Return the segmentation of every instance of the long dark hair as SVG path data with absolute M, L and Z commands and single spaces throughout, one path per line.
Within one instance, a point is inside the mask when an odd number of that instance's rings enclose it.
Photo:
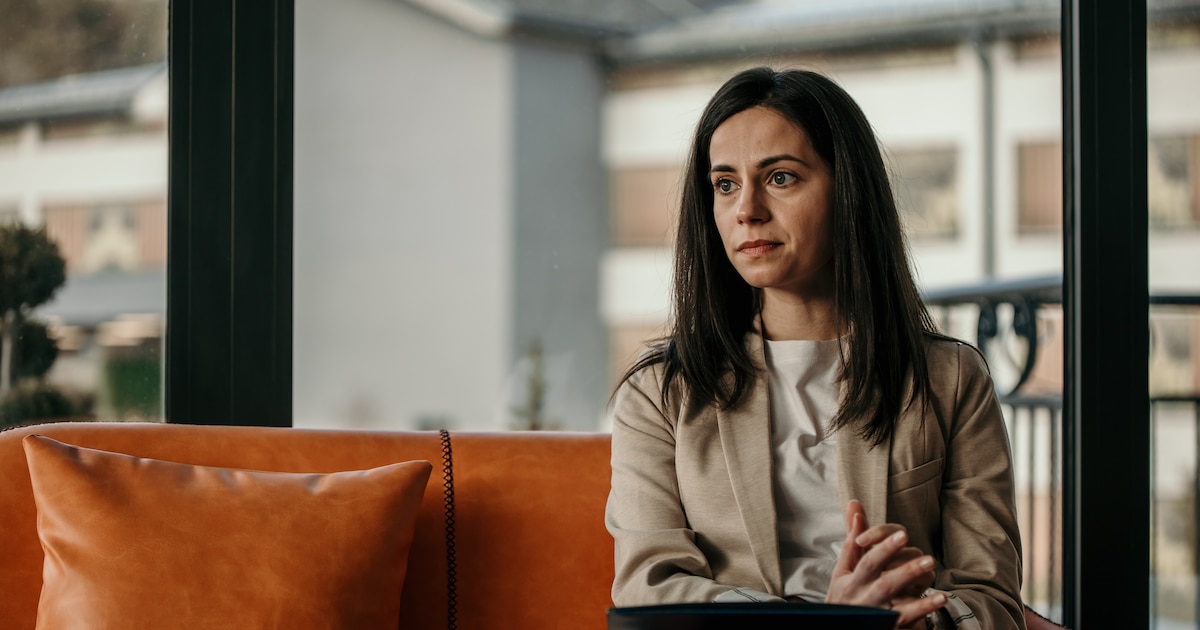
M 681 378 L 693 403 L 736 407 L 755 377 L 755 367 L 744 345 L 744 336 L 752 329 L 759 310 L 759 291 L 745 282 L 729 261 L 714 221 L 709 149 L 714 130 L 731 116 L 756 106 L 772 108 L 800 127 L 832 173 L 835 303 L 839 335 L 850 335 L 848 349 L 842 353 L 840 379 L 846 387 L 833 427 L 842 427 L 857 418 L 869 418 L 859 429 L 861 436 L 876 446 L 887 439 L 902 408 L 930 391 L 923 336 L 936 330 L 916 288 L 895 202 L 876 136 L 860 108 L 842 88 L 825 76 L 810 71 L 755 68 L 738 73 L 724 84 L 709 102 L 697 127 L 685 174 L 674 255 L 673 322 L 667 335 L 650 348 L 625 374 L 621 383 L 648 366 L 664 363 L 663 402 L 666 407 L 674 378 Z

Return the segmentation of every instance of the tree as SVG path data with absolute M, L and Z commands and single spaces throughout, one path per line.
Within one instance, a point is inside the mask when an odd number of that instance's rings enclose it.
M 65 282 L 65 263 L 56 245 L 47 235 L 44 228 L 31 228 L 18 224 L 0 226 L 0 400 L 5 397 L 12 385 L 14 346 L 17 331 L 32 309 L 48 301 Z
M 58 357 L 59 349 L 56 341 L 51 335 L 48 327 L 43 323 L 33 319 L 23 318 L 16 330 L 12 358 L 13 364 L 11 376 L 14 381 L 29 379 L 39 380 L 43 378 Z
M 0 41 L 4 50 L 0 60 L 0 87 L 42 82 L 68 75 L 157 62 L 166 58 L 167 12 L 168 2 L 159 0 L 0 0 Z

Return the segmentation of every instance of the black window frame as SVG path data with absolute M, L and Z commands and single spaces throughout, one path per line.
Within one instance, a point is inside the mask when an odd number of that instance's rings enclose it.
M 292 0 L 240 2 L 233 0 L 171 0 L 169 24 L 169 71 L 170 75 L 166 374 L 164 412 L 168 422 L 288 427 L 292 425 L 292 148 L 294 5 Z
M 170 111 L 166 416 L 170 422 L 281 426 L 292 424 L 292 203 L 293 1 L 172 0 L 170 19 Z M 1149 619 L 1149 526 L 1150 456 L 1146 335 L 1127 332 L 1148 330 L 1146 159 L 1146 1 L 1062 0 L 1064 162 L 1064 302 L 1066 329 L 1064 408 L 1064 617 L 1069 626 L 1142 627 Z
M 1150 573 L 1151 441 L 1148 370 L 1149 330 L 1147 151 L 1147 0 L 1119 0 L 1101 3 L 1088 0 L 1064 0 L 1062 5 L 1064 218 L 1064 459 L 1064 619 L 1070 627 L 1145 628 L 1150 620 Z

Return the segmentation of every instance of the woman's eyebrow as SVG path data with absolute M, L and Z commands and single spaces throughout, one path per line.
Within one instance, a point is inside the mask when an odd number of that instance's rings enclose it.
M 776 163 L 783 161 L 793 161 L 801 164 L 807 168 L 813 167 L 805 160 L 790 154 L 779 154 L 762 159 L 757 164 L 757 169 L 763 169 Z M 712 166 L 709 170 L 710 175 L 713 173 L 735 173 L 736 169 L 731 166 L 723 164 L 717 164 Z
M 758 168 L 761 169 L 781 161 L 792 161 L 797 162 L 807 167 L 811 168 L 811 165 L 806 161 L 798 157 L 788 154 L 781 154 L 765 158 L 758 163 Z

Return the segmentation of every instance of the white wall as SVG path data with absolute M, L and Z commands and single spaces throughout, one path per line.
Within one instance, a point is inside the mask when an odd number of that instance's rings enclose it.
M 296 426 L 416 427 L 422 418 L 460 428 L 485 428 L 493 421 L 507 367 L 510 303 L 511 135 L 511 53 L 500 43 L 480 39 L 404 4 L 382 0 L 300 0 L 296 7 L 294 410 Z
M 544 424 L 561 428 L 593 430 L 599 422 L 609 395 L 607 329 L 600 318 L 599 264 L 609 242 L 608 176 L 600 155 L 601 105 L 607 86 L 601 65 L 589 49 L 520 37 L 515 44 L 516 71 L 514 117 L 515 150 L 512 158 L 515 192 L 513 227 L 508 235 L 513 239 L 513 315 L 512 348 L 515 361 L 510 373 L 507 402 L 497 422 L 515 427 L 528 427 L 528 421 L 510 412 L 512 408 L 527 409 L 534 361 L 527 355 L 532 343 L 538 343 L 545 357 L 543 406 Z

